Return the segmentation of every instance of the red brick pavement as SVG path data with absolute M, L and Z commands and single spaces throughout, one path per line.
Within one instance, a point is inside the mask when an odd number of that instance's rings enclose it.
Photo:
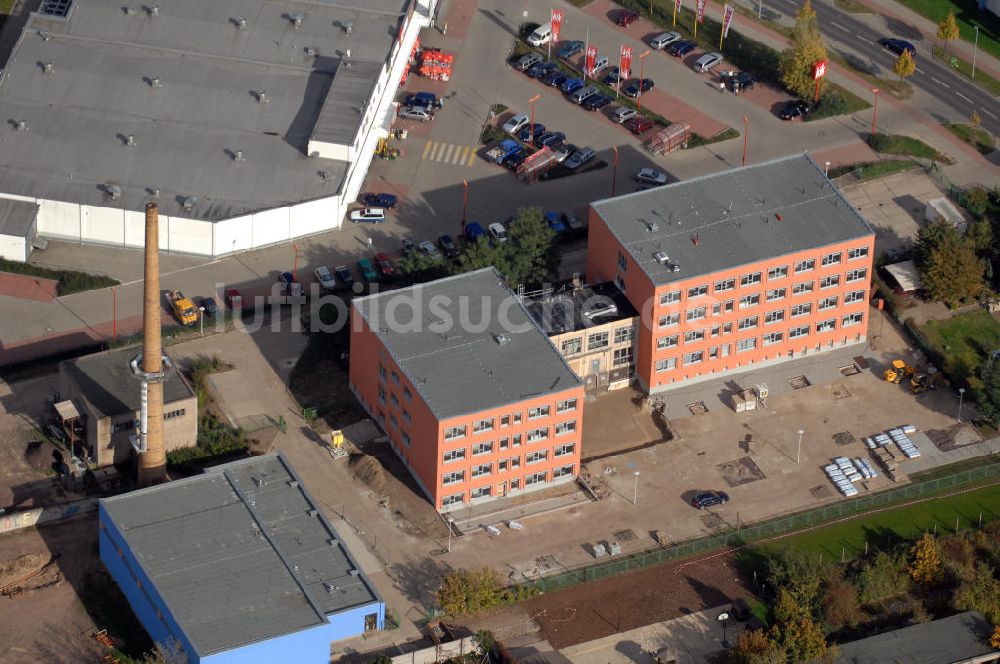
M 463 41 L 467 35 L 469 27 L 478 7 L 478 0 L 447 0 L 447 6 L 445 16 L 436 23 L 446 37 Z
M 31 276 L 8 273 L 0 273 L 0 295 L 4 295 L 17 298 L 48 302 L 52 301 L 57 296 L 58 281 Z

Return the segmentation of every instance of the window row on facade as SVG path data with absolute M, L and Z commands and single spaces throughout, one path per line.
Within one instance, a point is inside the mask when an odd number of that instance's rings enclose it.
M 521 411 L 494 417 L 483 418 L 473 422 L 471 426 L 471 434 L 480 435 L 494 430 L 498 428 L 502 429 L 515 425 L 520 425 L 551 416 L 553 412 L 557 415 L 575 411 L 577 407 L 577 398 L 571 398 L 556 402 L 554 408 L 549 404 L 532 407 L 525 412 Z M 457 440 L 469 435 L 470 427 L 467 423 L 446 428 L 444 435 L 446 441 Z M 531 438 L 535 431 L 527 432 L 528 442 L 532 442 Z M 520 434 L 515 434 L 516 438 L 520 439 Z M 547 427 L 543 430 L 547 431 Z
M 585 347 L 588 352 L 599 350 L 608 347 L 613 339 L 613 344 L 616 345 L 631 342 L 633 338 L 633 326 L 630 324 L 616 328 L 610 333 L 606 330 L 597 331 L 576 337 L 569 338 L 562 341 L 560 349 L 562 355 L 568 358 L 583 353 Z
M 528 430 L 522 433 L 515 433 L 501 437 L 497 441 L 491 440 L 477 442 L 469 448 L 462 448 L 450 450 L 444 454 L 462 453 L 458 458 L 464 458 L 466 449 L 470 449 L 472 456 L 491 454 L 497 450 L 503 450 L 519 446 L 524 442 L 530 444 L 548 440 L 551 432 L 553 437 L 558 437 L 577 432 L 577 420 L 567 420 L 556 424 L 552 427 L 546 426 Z M 445 430 L 445 441 L 459 440 L 465 437 L 463 430 L 468 427 L 451 427 Z M 445 461 L 453 460 L 445 457 Z
M 574 476 L 575 464 L 569 464 L 561 467 L 554 468 L 551 472 L 541 471 L 530 474 L 523 477 L 511 478 L 509 482 L 510 490 L 515 491 L 527 488 L 566 477 Z M 473 489 L 469 492 L 461 491 L 445 495 L 442 499 L 442 507 L 449 507 L 465 502 L 467 494 L 471 500 L 493 496 L 496 489 L 492 484 Z
M 467 470 L 463 468 L 443 472 L 442 477 L 442 484 L 445 486 L 462 482 L 467 480 L 491 475 L 495 473 L 505 473 L 520 469 L 522 465 L 530 467 L 532 465 L 563 457 L 570 456 L 576 453 L 576 442 L 570 442 L 555 446 L 551 449 L 528 451 L 524 456 L 518 455 L 508 457 L 498 460 L 479 463 L 472 466 Z M 445 461 L 455 460 L 455 457 L 449 458 L 450 453 L 445 453 Z

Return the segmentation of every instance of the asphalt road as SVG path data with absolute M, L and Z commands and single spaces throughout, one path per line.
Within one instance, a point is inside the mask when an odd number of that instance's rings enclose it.
M 973 109 L 978 111 L 982 119 L 982 127 L 994 134 L 1000 134 L 1000 104 L 997 99 L 987 92 L 932 58 L 929 44 L 915 41 L 905 35 L 887 34 L 878 30 L 855 18 L 851 15 L 823 2 L 814 2 L 813 7 L 816 12 L 821 32 L 829 42 L 847 47 L 874 62 L 890 77 L 894 76 L 891 69 L 897 56 L 880 45 L 879 40 L 888 37 L 901 38 L 913 42 L 917 50 L 916 59 L 917 71 L 907 80 L 915 87 L 956 111 L 958 118 L 968 118 Z M 792 17 L 801 6 L 801 2 L 796 0 L 765 0 L 765 7 Z

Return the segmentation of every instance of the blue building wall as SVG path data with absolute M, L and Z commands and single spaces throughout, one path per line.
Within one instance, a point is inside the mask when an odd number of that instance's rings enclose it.
M 103 505 L 99 505 L 99 548 L 101 560 L 129 602 L 134 612 L 153 640 L 162 643 L 179 642 L 188 654 L 191 664 L 198 664 L 198 659 L 195 650 L 157 592 L 155 586 L 146 575 L 136 560 L 113 522 L 107 515 Z
M 210 655 L 206 655 L 200 659 L 200 664 L 273 664 L 277 662 L 293 662 L 297 664 L 328 664 L 330 656 L 331 642 L 357 636 L 364 632 L 364 616 L 373 613 L 378 615 L 378 628 L 382 630 L 384 621 L 384 603 L 376 602 L 329 616 L 327 624 L 307 629 Z
M 358 636 L 364 632 L 364 617 L 375 612 L 377 616 L 377 629 L 384 629 L 385 607 L 383 602 L 374 602 L 327 616 L 328 623 L 263 641 L 200 657 L 158 594 L 154 585 L 142 570 L 112 521 L 100 505 L 99 517 L 100 529 L 99 543 L 101 560 L 128 600 L 136 615 L 154 641 L 164 643 L 179 642 L 187 653 L 190 664 L 269 664 L 286 661 L 298 664 L 328 664 L 331 642 Z

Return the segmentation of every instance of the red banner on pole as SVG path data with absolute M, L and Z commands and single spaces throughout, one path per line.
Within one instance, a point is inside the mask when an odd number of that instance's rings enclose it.
M 706 3 L 706 0 L 697 0 L 696 8 L 697 10 L 697 20 L 698 24 L 703 23 Z
M 585 67 L 585 75 L 590 75 L 593 71 L 595 64 L 598 51 L 597 46 L 588 46 L 586 50 Z
M 629 78 L 631 74 L 631 67 L 633 50 L 632 47 L 622 45 L 620 51 L 619 81 L 623 81 Z
M 814 63 L 812 72 L 814 80 L 817 80 L 825 76 L 827 63 L 825 60 L 821 60 Z
M 675 0 L 674 5 L 674 14 L 676 17 L 676 14 L 680 12 L 682 3 L 682 0 Z
M 561 28 L 561 23 L 564 17 L 562 10 L 553 9 L 551 12 L 551 42 L 558 42 Z
M 723 24 L 723 30 L 722 34 L 724 38 L 728 36 L 728 32 L 735 12 L 735 7 L 727 4 L 725 7 L 724 19 Z

